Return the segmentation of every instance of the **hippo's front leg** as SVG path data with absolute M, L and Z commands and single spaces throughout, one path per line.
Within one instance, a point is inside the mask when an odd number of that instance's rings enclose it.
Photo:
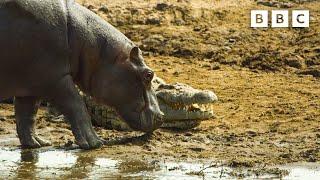
M 89 149 L 101 147 L 103 143 L 101 139 L 97 135 L 94 130 L 92 126 L 91 120 L 83 100 L 75 86 L 72 79 L 70 75 L 67 75 L 56 84 L 55 88 L 51 88 L 48 100 L 63 114 L 64 114 L 68 121 L 70 122 L 71 128 L 76 140 L 76 142 L 81 148 L 85 149 Z
M 38 148 L 38 147 L 51 145 L 51 143 L 47 141 L 43 140 L 35 134 L 34 128 L 35 124 L 35 116 L 37 112 L 39 106 L 39 102 L 36 97 L 15 97 L 15 110 L 16 124 L 18 136 L 21 144 L 23 148 Z

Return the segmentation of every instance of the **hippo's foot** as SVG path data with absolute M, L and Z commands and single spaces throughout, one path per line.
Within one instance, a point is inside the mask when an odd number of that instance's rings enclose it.
M 51 145 L 51 143 L 47 141 L 42 139 L 36 135 L 34 130 L 35 122 L 35 118 L 34 118 L 37 112 L 40 103 L 37 99 L 36 97 L 15 97 L 15 102 L 14 100 L 15 105 L 16 121 L 17 132 L 22 148 L 38 148 L 43 146 L 47 146 Z
M 21 143 L 21 147 L 24 148 L 38 148 L 46 146 L 50 146 L 51 144 L 52 143 L 48 141 L 41 138 L 36 135 L 31 135 L 31 136 L 27 138 L 25 137 L 24 136 L 21 140 L 20 138 Z
M 77 144 L 83 149 L 93 149 L 100 148 L 104 143 L 100 140 L 97 140 L 93 141 L 89 141 L 91 142 L 83 141 L 76 141 L 76 145 Z
M 76 140 L 76 144 L 77 144 L 83 149 L 93 149 L 101 147 L 104 143 L 104 140 L 101 139 L 97 137 L 95 133 L 93 131 L 92 135 L 91 133 L 86 133 L 86 135 L 84 136 L 84 135 L 75 134 Z M 86 137 L 87 138 L 83 138 L 85 137 Z

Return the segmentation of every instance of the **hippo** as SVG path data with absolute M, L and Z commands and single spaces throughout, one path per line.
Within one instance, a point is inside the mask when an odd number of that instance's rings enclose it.
M 120 115 L 129 125 L 133 129 L 149 133 L 160 127 L 163 121 L 163 114 L 159 108 L 155 94 L 151 87 L 151 82 L 155 73 L 146 64 L 142 56 L 141 50 L 123 34 L 114 27 L 92 12 L 79 4 L 71 0 L 5 0 L 0 2 L 0 100 L 15 97 L 14 104 L 17 133 L 22 147 L 35 148 L 50 145 L 50 143 L 35 134 L 35 116 L 39 107 L 40 101 L 47 101 L 62 113 L 67 118 L 76 142 L 82 149 L 89 149 L 101 147 L 105 141 L 97 135 L 92 126 L 91 120 L 82 98 L 79 93 L 79 89 L 97 102 L 114 107 Z

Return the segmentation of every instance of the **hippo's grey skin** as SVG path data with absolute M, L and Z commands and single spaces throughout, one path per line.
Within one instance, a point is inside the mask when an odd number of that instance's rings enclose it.
M 35 117 L 39 104 L 39 100 L 43 99 L 51 103 L 66 116 L 69 121 L 77 143 L 81 148 L 87 149 L 100 147 L 103 142 L 94 131 L 84 103 L 75 86 L 76 85 L 84 92 L 100 102 L 113 106 L 133 129 L 149 132 L 159 127 L 162 123 L 162 113 L 159 109 L 154 92 L 151 90 L 152 70 L 146 66 L 138 48 L 119 31 L 89 10 L 70 0 L 1 0 L 0 5 L 0 100 L 15 96 L 15 108 L 18 136 L 23 147 L 38 147 L 50 144 L 36 136 L 34 131 Z

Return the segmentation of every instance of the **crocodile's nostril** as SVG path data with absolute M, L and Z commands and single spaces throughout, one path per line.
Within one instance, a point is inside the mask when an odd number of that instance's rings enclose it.
M 162 121 L 164 116 L 165 115 L 161 112 L 156 114 L 155 115 L 155 119 L 158 121 Z

